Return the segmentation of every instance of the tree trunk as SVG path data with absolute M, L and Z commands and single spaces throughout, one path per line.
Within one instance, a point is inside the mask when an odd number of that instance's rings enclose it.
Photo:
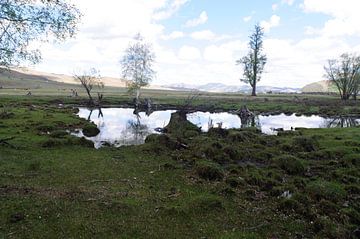
M 140 104 L 140 99 L 139 101 L 140 95 L 140 88 L 137 88 L 136 91 L 136 101 L 135 104 L 137 108 Z
M 90 104 L 93 104 L 94 102 L 90 92 L 86 87 L 86 91 L 87 93 L 89 98 Z
M 255 81 L 252 87 L 252 96 L 256 96 L 256 83 Z

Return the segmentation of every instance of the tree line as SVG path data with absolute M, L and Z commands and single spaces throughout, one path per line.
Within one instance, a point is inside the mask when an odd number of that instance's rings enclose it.
M 17 65 L 24 61 L 28 61 L 32 63 L 38 63 L 41 59 L 41 52 L 37 49 L 32 49 L 28 46 L 34 41 L 48 41 L 52 39 L 56 41 L 62 41 L 74 36 L 78 29 L 78 24 L 81 18 L 81 14 L 75 5 L 69 3 L 65 0 L 1 0 L 0 5 L 0 66 L 5 67 Z M 122 75 L 124 79 L 128 80 L 128 90 L 136 94 L 134 99 L 138 105 L 141 92 L 141 88 L 148 85 L 153 79 L 155 75 L 153 68 L 155 60 L 155 55 L 150 44 L 146 43 L 139 33 L 135 38 L 135 42 L 129 45 L 120 61 L 122 68 Z M 325 67 L 325 76 L 337 89 L 342 100 L 356 99 L 360 89 L 360 56 L 350 53 L 344 53 L 337 59 L 330 59 Z M 264 29 L 256 23 L 253 33 L 249 36 L 248 53 L 237 61 L 236 64 L 242 66 L 243 72 L 242 77 L 239 79 L 252 87 L 252 96 L 256 96 L 256 90 L 257 84 L 261 79 L 267 60 L 266 54 L 264 52 Z M 99 72 L 93 68 L 81 74 L 78 73 L 74 74 L 74 78 L 79 81 L 86 91 L 91 102 L 94 102 L 91 92 L 95 85 L 100 89 L 104 88 Z M 102 94 L 98 91 L 98 100 L 102 100 Z

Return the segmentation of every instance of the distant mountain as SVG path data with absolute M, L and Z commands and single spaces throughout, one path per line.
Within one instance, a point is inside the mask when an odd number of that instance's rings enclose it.
M 302 88 L 301 91 L 305 93 L 329 93 L 336 92 L 336 89 L 334 85 L 329 81 L 324 80 L 324 81 L 315 82 L 307 85 Z
M 202 85 L 195 85 L 189 84 L 179 83 L 177 84 L 173 84 L 164 86 L 164 87 L 175 90 L 187 91 L 196 90 L 207 92 L 222 93 L 220 92 L 233 93 L 237 93 L 235 92 L 243 93 L 247 93 L 251 92 L 252 88 L 250 86 L 246 85 L 227 85 L 220 83 L 210 83 Z M 266 93 L 270 92 L 275 93 L 301 93 L 301 89 L 299 88 L 276 87 L 266 86 L 258 86 L 257 88 L 257 92 L 260 93 Z

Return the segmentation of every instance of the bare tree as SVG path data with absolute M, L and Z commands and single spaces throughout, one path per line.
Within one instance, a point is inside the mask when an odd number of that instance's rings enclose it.
M 261 78 L 261 74 L 263 73 L 264 67 L 267 61 L 267 57 L 263 52 L 263 43 L 264 31 L 262 27 L 258 23 L 255 27 L 254 32 L 250 36 L 249 47 L 250 49 L 248 54 L 239 60 L 235 61 L 237 65 L 243 65 L 243 78 L 239 80 L 248 84 L 252 87 L 252 96 L 256 96 L 256 87 L 257 83 Z
M 339 92 L 340 96 L 342 100 L 348 100 L 352 95 L 356 99 L 359 90 L 360 78 L 360 57 L 354 54 L 345 53 L 341 55 L 339 59 L 328 60 L 328 65 L 324 67 L 326 72 L 325 76 L 336 86 Z
M 58 40 L 63 40 L 74 35 L 77 30 L 77 25 L 81 16 L 77 8 L 66 0 L 0 0 L 0 65 L 8 67 L 12 65 L 16 65 L 23 61 L 28 61 L 32 63 L 37 63 L 42 58 L 38 49 L 33 50 L 29 48 L 30 44 L 35 41 L 47 41 L 51 39 Z
M 141 88 L 148 85 L 152 80 L 156 72 L 153 69 L 153 64 L 155 60 L 155 56 L 151 49 L 151 45 L 145 42 L 141 35 L 137 34 L 134 39 L 135 41 L 134 43 L 129 45 L 129 46 L 126 50 L 124 55 L 120 62 L 122 67 L 122 73 L 123 77 L 129 81 L 127 86 L 130 92 L 136 92 L 136 107 L 139 103 L 140 93 Z
M 86 92 L 89 98 L 89 103 L 93 105 L 95 104 L 93 97 L 91 93 L 95 86 L 98 90 L 97 94 L 98 96 L 98 104 L 100 104 L 103 97 L 103 93 L 101 92 L 102 88 L 103 90 L 105 85 L 103 82 L 98 70 L 94 68 L 90 69 L 79 74 L 80 73 L 74 73 L 73 76 L 76 81 L 80 82 L 81 86 L 82 85 Z

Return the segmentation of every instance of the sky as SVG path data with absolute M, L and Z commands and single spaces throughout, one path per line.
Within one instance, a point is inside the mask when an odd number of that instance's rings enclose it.
M 301 87 L 309 83 L 324 80 L 324 66 L 328 59 L 334 59 L 346 52 L 360 53 L 360 0 L 120 0 L 72 0 L 84 14 L 76 38 L 60 43 L 45 43 L 41 45 L 43 60 L 35 69 L 55 73 L 71 74 L 77 69 L 97 68 L 103 76 L 121 77 L 121 66 L 119 61 L 135 35 L 139 32 L 151 45 L 156 57 L 154 68 L 157 73 L 152 83 L 158 85 L 166 85 L 182 83 L 193 84 L 221 83 L 231 85 L 241 85 L 242 69 L 234 63 L 248 52 L 248 37 L 252 32 L 255 24 L 259 23 L 265 30 L 264 48 L 268 61 L 259 85 L 282 87 Z

